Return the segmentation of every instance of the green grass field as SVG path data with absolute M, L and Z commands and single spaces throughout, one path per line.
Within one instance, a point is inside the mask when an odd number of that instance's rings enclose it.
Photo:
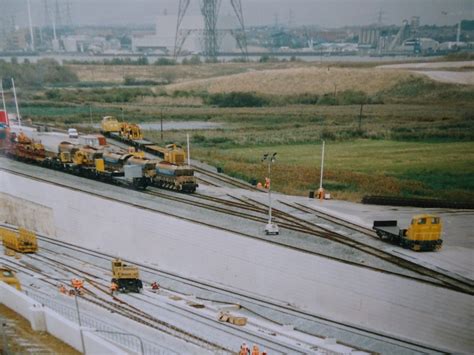
M 278 191 L 305 196 L 319 186 L 319 172 L 321 140 L 326 140 L 327 150 L 324 186 L 338 199 L 360 200 L 365 194 L 451 198 L 474 201 L 474 86 L 438 83 L 422 76 L 400 71 L 387 72 L 378 70 L 378 77 L 373 76 L 372 64 L 348 64 L 331 66 L 300 62 L 288 63 L 238 63 L 189 66 L 140 66 L 68 65 L 81 81 L 63 88 L 59 83 L 49 88 L 33 88 L 20 91 L 20 108 L 25 119 L 67 127 L 81 123 L 90 124 L 90 106 L 93 123 L 99 123 L 103 116 L 112 115 L 130 122 L 158 122 L 163 113 L 165 122 L 173 120 L 219 122 L 221 128 L 215 129 L 165 132 L 165 142 L 160 142 L 160 131 L 145 131 L 146 138 L 159 143 L 185 143 L 186 132 L 191 134 L 193 157 L 223 168 L 226 173 L 251 181 L 264 180 L 266 169 L 259 159 L 264 152 L 278 152 L 273 185 Z M 213 100 L 212 90 L 200 87 L 200 83 L 225 85 L 216 92 L 240 89 L 245 92 L 221 97 L 224 106 Z M 121 85 L 127 77 L 158 82 L 176 82 L 171 85 Z M 240 88 L 234 89 L 236 77 L 244 79 Z M 319 80 L 325 79 L 326 86 L 313 87 Z M 258 94 L 247 90 L 258 91 L 263 79 L 267 80 Z M 247 76 L 255 79 L 248 89 Z M 365 102 L 360 122 L 360 102 Z M 260 107 L 249 107 L 260 98 Z M 174 86 L 181 88 L 179 92 L 171 92 Z M 361 85 L 370 78 L 372 85 Z M 193 91 L 195 84 L 201 89 Z M 91 127 L 81 127 L 89 132 Z
M 359 139 L 354 141 L 326 142 L 326 158 L 324 176 L 324 186 L 337 198 L 359 200 L 364 194 L 379 194 L 447 198 L 454 197 L 460 200 L 474 200 L 474 142 L 441 142 L 433 143 Z M 278 160 L 274 167 L 274 186 L 276 190 L 287 193 L 304 195 L 319 186 L 321 148 L 321 144 L 306 144 L 304 145 L 278 145 L 247 148 L 211 149 L 193 149 L 194 156 L 220 167 L 230 174 L 242 177 L 251 182 L 252 178 L 262 182 L 266 174 L 266 168 L 260 159 L 265 152 L 277 152 Z

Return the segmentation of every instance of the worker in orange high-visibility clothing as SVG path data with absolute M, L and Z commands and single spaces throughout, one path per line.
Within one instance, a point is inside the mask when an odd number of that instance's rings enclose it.
M 251 355 L 260 355 L 260 353 L 258 345 L 253 345 L 253 346 L 252 350 Z
M 112 295 L 113 295 L 117 292 L 118 288 L 118 285 L 114 282 L 112 282 L 110 286 L 110 290 Z
M 62 284 L 59 286 L 59 292 L 65 294 L 67 293 L 66 287 Z
M 81 280 L 75 278 L 71 280 L 71 284 L 73 288 L 77 291 L 81 291 L 83 287 L 83 283 L 85 283 Z
M 265 189 L 269 189 L 270 187 L 270 178 L 265 177 L 265 186 L 264 184 Z

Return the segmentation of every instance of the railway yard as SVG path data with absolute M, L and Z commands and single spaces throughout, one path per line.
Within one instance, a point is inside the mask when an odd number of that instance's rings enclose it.
M 1 200 L 0 219 L 5 228 L 14 230 L 22 226 L 36 232 L 39 248 L 35 254 L 0 255 L 1 263 L 16 272 L 25 294 L 74 323 L 79 321 L 83 333 L 94 333 L 128 353 L 237 353 L 243 342 L 256 345 L 268 353 L 328 353 L 335 354 L 472 352 L 473 302 L 474 288 L 472 230 L 473 210 L 425 209 L 421 212 L 436 214 L 443 219 L 443 247 L 440 252 L 420 253 L 381 241 L 371 227 L 375 219 L 398 219 L 402 225 L 408 225 L 412 216 L 420 212 L 418 208 L 361 205 L 355 203 L 273 194 L 273 220 L 280 228 L 279 235 L 268 235 L 263 232 L 268 218 L 268 196 L 267 191 L 217 172 L 214 168 L 196 161 L 191 161 L 199 187 L 195 193 L 182 193 L 150 186 L 143 190 L 136 190 L 0 157 Z M 111 293 L 109 289 L 111 276 L 110 262 L 118 257 L 138 267 L 143 285 L 141 293 Z M 22 131 L 41 142 L 48 151 L 54 151 L 62 141 L 76 142 L 60 132 L 38 132 L 23 126 Z M 67 286 L 74 277 L 85 281 L 81 294 L 71 295 L 58 291 L 59 284 Z M 233 324 L 229 319 L 245 319 L 244 325 Z M 108 141 L 119 149 L 125 144 Z M 84 343 L 75 349 L 84 351 Z

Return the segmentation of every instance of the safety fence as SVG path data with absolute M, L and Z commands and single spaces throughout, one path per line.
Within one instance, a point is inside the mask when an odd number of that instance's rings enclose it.
M 95 333 L 99 336 L 128 350 L 134 353 L 141 354 L 178 354 L 171 349 L 164 346 L 139 337 L 135 334 L 130 333 L 130 330 L 124 329 L 110 324 L 104 321 L 104 317 L 91 316 L 90 312 L 84 312 L 85 303 L 79 298 L 77 300 L 77 307 L 73 297 L 69 300 L 62 297 L 52 297 L 49 295 L 34 291 L 28 291 L 28 295 L 35 300 L 45 306 L 53 310 L 64 317 L 73 322 L 79 324 L 79 317 L 84 333 L 91 332 Z

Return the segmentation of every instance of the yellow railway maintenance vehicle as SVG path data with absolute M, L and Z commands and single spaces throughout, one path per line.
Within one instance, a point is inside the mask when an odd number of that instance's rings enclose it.
M 133 146 L 160 158 L 166 162 L 177 165 L 186 165 L 186 153 L 182 146 L 178 144 L 169 144 L 163 147 L 156 144 L 143 138 L 143 134 L 139 125 L 125 122 L 119 122 L 114 116 L 107 116 L 102 119 L 101 126 L 101 133 L 106 136 L 116 140 L 124 142 L 129 145 Z
M 402 247 L 411 249 L 415 251 L 428 251 L 439 250 L 442 245 L 441 233 L 442 229 L 442 224 L 440 219 L 438 216 L 427 214 L 419 214 L 421 215 L 416 215 L 412 218 L 410 226 L 406 229 L 399 228 L 397 221 L 393 220 L 374 221 L 373 228 L 382 240 L 387 240 L 395 244 L 401 245 Z
M 102 121 L 101 124 L 101 129 L 102 133 L 107 134 L 120 132 L 122 125 L 115 117 L 111 116 L 105 116 Z
M 114 259 L 112 262 L 112 273 L 113 277 L 111 282 L 117 284 L 119 292 L 132 292 L 139 293 L 143 287 L 142 282 L 139 277 L 139 271 L 138 267 L 125 264 L 121 259 Z
M 2 281 L 11 286 L 16 288 L 17 290 L 21 291 L 21 286 L 19 281 L 17 277 L 16 276 L 15 272 L 8 268 L 1 265 L 0 266 L 0 281 Z
M 0 233 L 4 247 L 11 249 L 17 252 L 24 253 L 33 253 L 37 252 L 38 248 L 38 244 L 37 239 L 35 233 L 27 230 L 23 228 L 19 228 L 18 232 L 8 229 L 0 227 Z

